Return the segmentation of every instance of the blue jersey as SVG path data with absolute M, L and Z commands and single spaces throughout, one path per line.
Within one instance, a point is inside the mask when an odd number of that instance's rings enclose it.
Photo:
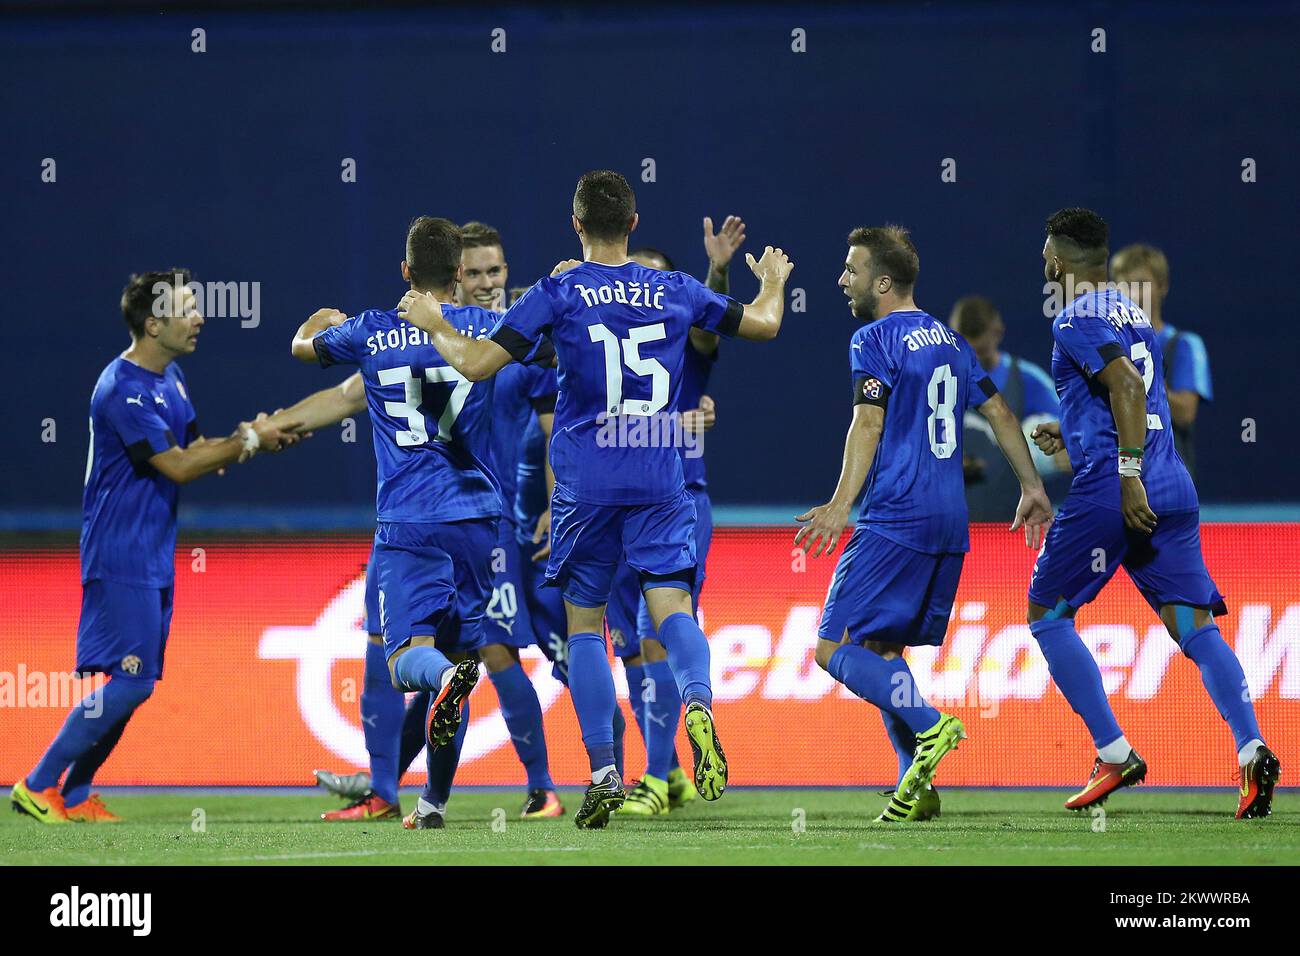
M 717 349 L 707 355 L 701 353 L 692 346 L 686 349 L 683 371 L 684 375 L 678 407 L 680 411 L 688 411 L 699 407 L 701 398 L 707 390 L 709 378 L 718 355 Z M 697 491 L 707 487 L 703 450 L 707 442 L 703 441 L 693 451 L 683 448 L 682 453 L 683 476 L 686 487 Z
M 557 486 L 576 502 L 610 506 L 658 503 L 680 494 L 684 487 L 677 416 L 690 326 L 729 337 L 737 331 L 744 307 L 683 273 L 658 271 L 630 262 L 617 266 L 586 262 L 558 276 L 544 278 L 529 289 L 502 317 L 491 337 L 519 360 L 525 358 L 542 335 L 549 335 L 559 358 L 559 390 L 550 455 Z
M 852 338 L 850 354 L 855 403 L 885 404 L 884 426 L 870 473 L 858 523 L 899 544 L 931 554 L 969 551 L 968 522 L 962 463 L 962 417 L 967 409 L 980 405 L 997 392 L 966 340 L 933 317 L 919 310 L 894 312 L 858 330 Z
M 501 490 L 503 513 L 509 521 L 514 521 L 517 492 L 517 474 L 521 465 L 527 430 L 537 414 L 554 413 L 558 377 L 554 369 L 535 365 L 528 365 L 512 362 L 497 372 L 492 411 L 492 468 Z
M 493 379 L 473 384 L 448 364 L 432 344 L 427 334 L 399 318 L 395 310 L 368 310 L 318 334 L 312 341 L 322 365 L 347 364 L 360 366 L 372 425 L 378 477 L 377 520 L 382 523 L 445 523 L 500 515 L 500 489 L 490 469 Z M 450 324 L 467 337 L 483 336 L 495 321 L 495 314 L 475 306 L 459 307 L 443 304 L 442 314 Z
M 1069 494 L 1118 511 L 1120 507 L 1120 483 L 1118 473 L 1118 436 L 1107 390 L 1095 377 L 1113 359 L 1128 356 L 1142 376 L 1146 390 L 1147 429 L 1144 450 L 1142 480 L 1155 515 L 1195 510 L 1200 506 L 1190 475 L 1175 450 L 1163 374 L 1163 357 L 1149 319 L 1136 304 L 1114 289 L 1082 294 L 1063 309 L 1053 324 L 1052 372 L 1061 404 L 1061 428 L 1074 474 Z
M 80 543 L 82 581 L 101 580 L 152 588 L 168 587 L 173 582 L 178 485 L 149 465 L 148 459 L 174 446 L 185 447 L 198 435 L 195 414 L 185 389 L 183 374 L 174 362 L 160 375 L 119 357 L 105 367 L 96 384 L 90 404 L 90 447 L 83 494 L 83 521 Z
M 520 543 L 531 542 L 533 532 L 541 515 L 549 506 L 549 497 L 545 475 L 545 460 L 547 453 L 546 436 L 535 416 L 526 427 L 516 473 L 516 496 L 514 502 L 514 519 Z
M 1167 386 L 1172 391 L 1194 391 L 1203 401 L 1213 401 L 1213 395 L 1207 351 L 1200 336 L 1192 332 L 1180 332 L 1167 322 L 1155 337 L 1163 358 L 1171 340 L 1177 335 L 1177 340 L 1173 347 L 1172 360 L 1165 368 Z

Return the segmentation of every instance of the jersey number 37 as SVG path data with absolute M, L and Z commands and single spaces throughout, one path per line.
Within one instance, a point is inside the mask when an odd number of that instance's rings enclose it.
M 423 378 L 416 377 L 411 366 L 400 366 L 377 371 L 380 385 L 402 384 L 404 388 L 404 401 L 384 401 L 385 412 L 395 418 L 405 420 L 409 428 L 396 430 L 395 439 L 398 446 L 408 447 L 426 444 L 431 438 L 421 406 L 424 400 L 423 383 L 453 383 L 446 403 L 438 419 L 437 430 L 434 440 L 448 442 L 452 441 L 452 429 L 463 408 L 473 383 L 456 370 L 448 366 L 425 369 Z

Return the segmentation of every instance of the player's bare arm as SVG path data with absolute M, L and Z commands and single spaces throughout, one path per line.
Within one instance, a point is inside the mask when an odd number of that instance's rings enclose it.
M 1097 376 L 1097 380 L 1107 389 L 1116 426 L 1121 456 L 1127 453 L 1138 461 L 1138 474 L 1120 475 L 1121 507 L 1127 527 L 1147 533 L 1154 531 L 1157 517 L 1149 506 L 1145 489 L 1140 477 L 1140 458 L 1145 445 L 1147 428 L 1146 393 L 1142 375 L 1127 357 L 1121 356 L 1108 363 Z
M 746 254 L 747 263 L 760 282 L 760 291 L 752 302 L 744 306 L 744 313 L 740 322 L 737 334 L 740 338 L 759 341 L 767 341 L 775 338 L 779 331 L 783 317 L 785 284 L 794 266 L 782 249 L 768 246 L 757 261 L 751 253 Z
M 703 221 L 705 250 L 709 260 L 709 268 L 704 284 L 713 291 L 724 295 L 729 293 L 729 269 L 731 261 L 745 238 L 745 225 L 739 216 L 729 215 L 715 234 L 711 217 L 704 217 Z M 690 343 L 702 355 L 711 355 L 718 349 L 719 335 L 692 326 L 689 333 Z
M 277 451 L 297 440 L 297 423 L 289 420 L 283 428 L 275 425 L 263 414 L 251 422 L 242 422 L 231 435 L 221 439 L 208 439 L 184 448 L 176 446 L 149 458 L 149 462 L 157 471 L 178 484 L 184 484 L 236 462 L 256 450 Z
M 399 317 L 429 334 L 434 346 L 447 362 L 470 381 L 476 382 L 489 378 L 514 359 L 508 351 L 489 339 L 473 339 L 460 333 L 443 317 L 441 305 L 433 295 L 412 289 L 404 295 L 398 306 Z
M 1019 420 L 1000 394 L 996 394 L 978 406 L 978 410 L 989 423 L 1000 448 L 1016 475 L 1021 485 L 1021 495 L 1010 530 L 1014 532 L 1023 527 L 1026 544 L 1035 549 L 1039 547 L 1046 530 L 1052 519 L 1052 507 L 1029 451 Z
M 555 489 L 555 478 L 548 451 L 543 457 L 544 472 L 547 492 L 547 507 L 539 516 L 532 538 L 533 543 L 543 545 L 531 556 L 533 561 L 543 561 L 549 557 L 551 550 L 550 532 L 551 528 L 551 512 L 550 503 Z M 544 448 L 549 449 L 554 423 L 554 413 L 543 413 L 538 415 L 538 422 L 545 439 Z
M 848 525 L 852 507 L 860 493 L 872 466 L 883 429 L 885 408 L 875 404 L 861 403 L 854 406 L 853 418 L 846 436 L 841 473 L 836 489 L 830 501 L 795 517 L 796 521 L 807 522 L 795 535 L 795 544 L 814 557 L 833 553 L 840 536 Z
M 305 363 L 316 363 L 318 360 L 313 341 L 316 335 L 328 328 L 340 325 L 347 317 L 341 310 L 329 308 L 325 308 L 316 311 L 301 325 L 295 334 L 291 346 L 292 356 Z
M 361 373 L 357 372 L 350 376 L 340 384 L 312 393 L 286 409 L 279 410 L 269 417 L 278 428 L 289 422 L 297 422 L 301 432 L 308 433 L 340 422 L 347 418 L 366 411 L 366 398 Z
M 1197 392 L 1190 390 L 1182 390 L 1168 389 L 1167 396 L 1171 418 L 1174 424 L 1182 429 L 1194 425 L 1198 410 L 1200 397 Z

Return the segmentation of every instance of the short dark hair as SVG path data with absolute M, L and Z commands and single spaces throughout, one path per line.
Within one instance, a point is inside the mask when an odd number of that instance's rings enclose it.
M 573 213 L 589 237 L 600 240 L 615 240 L 630 234 L 631 221 L 636 211 L 636 200 L 632 189 L 626 178 L 616 172 L 608 170 L 598 170 L 585 173 L 578 182 L 573 201 Z
M 460 226 L 462 241 L 462 250 L 476 248 L 496 246 L 503 249 L 503 244 L 499 232 L 494 228 L 484 223 L 477 221 L 470 221 Z
M 406 245 L 406 260 L 412 285 L 424 289 L 444 289 L 453 282 L 461 261 L 462 249 L 462 238 L 460 229 L 453 221 L 439 217 L 421 216 L 414 219 L 409 227 Z
M 188 268 L 175 267 L 165 271 L 154 271 L 131 275 L 122 293 L 120 303 L 124 319 L 134 339 L 144 335 L 145 323 L 151 317 L 167 319 L 171 316 L 158 316 L 154 306 L 160 296 L 156 288 L 160 283 L 173 287 L 177 285 L 186 286 L 191 282 L 191 272 Z
M 1093 267 L 1104 266 L 1108 257 L 1108 246 L 1109 230 L 1106 221 L 1094 211 L 1081 207 L 1071 207 L 1058 210 L 1046 220 L 1046 234 L 1057 241 L 1057 246 L 1070 261 Z
M 873 278 L 887 274 L 902 291 L 906 291 L 914 285 L 919 273 L 919 257 L 907 229 L 899 225 L 888 224 L 880 227 L 859 227 L 849 232 L 848 241 L 849 246 L 861 246 L 868 250 L 873 271 Z
M 960 299 L 954 304 L 950 320 L 951 327 L 959 334 L 968 339 L 980 338 L 1001 315 L 990 300 L 980 295 L 970 295 Z
M 675 271 L 674 265 L 671 259 L 662 251 L 653 247 L 641 247 L 629 253 L 629 258 L 635 258 L 639 256 L 659 259 L 664 263 L 666 271 Z

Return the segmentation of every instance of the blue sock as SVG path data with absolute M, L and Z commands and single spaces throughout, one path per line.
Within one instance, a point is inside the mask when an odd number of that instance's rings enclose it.
M 682 701 L 686 704 L 697 702 L 711 708 L 712 698 L 710 679 L 710 655 L 708 642 L 698 624 L 690 614 L 678 612 L 668 616 L 662 623 L 659 630 L 658 639 L 667 652 L 670 669 L 675 678 Z
M 651 699 L 642 703 L 641 708 L 646 715 L 644 731 L 646 736 L 647 762 L 647 773 L 665 780 L 671 768 L 671 760 L 675 753 L 676 736 L 682 704 L 671 668 L 666 660 L 646 663 L 644 669 L 653 693 L 648 695 Z
M 401 777 L 407 772 L 426 745 L 426 716 L 432 696 L 429 692 L 421 692 L 411 699 L 406 705 L 400 732 L 400 747 L 397 766 L 399 786 Z
M 1042 619 L 1030 624 L 1030 629 L 1047 661 L 1052 679 L 1075 711 L 1084 721 L 1098 750 L 1116 741 L 1123 735 L 1107 699 L 1100 670 L 1076 631 L 1071 618 Z
M 85 801 L 91 792 L 93 776 L 111 753 L 118 742 L 129 720 L 129 716 L 120 721 L 87 752 L 75 760 L 69 768 L 61 791 L 66 807 L 72 808 Z
M 426 763 L 428 775 L 426 786 L 422 795 L 426 801 L 444 808 L 449 800 L 452 784 L 469 724 L 469 699 L 462 703 L 462 721 L 450 745 L 441 747 L 428 756 Z
M 570 690 L 592 771 L 616 764 L 614 756 L 613 735 L 614 712 L 618 709 L 613 680 L 608 661 L 604 636 L 591 633 L 582 633 L 568 636 L 568 651 Z
M 915 735 L 903 720 L 897 716 L 886 711 L 881 712 L 889 739 L 897 755 L 898 761 L 898 775 L 896 783 L 901 783 L 902 778 L 912 763 L 916 744 Z
M 828 672 L 858 696 L 881 709 L 897 716 L 916 734 L 927 730 L 939 720 L 940 714 L 922 699 L 907 664 L 901 656 L 888 660 L 867 648 L 852 644 L 843 644 L 835 651 L 829 662 Z
M 625 718 L 620 707 L 616 706 L 612 724 L 613 745 L 615 766 L 621 778 L 624 777 L 624 741 L 626 726 Z
M 56 785 L 65 770 L 76 761 L 89 754 L 98 742 L 131 716 L 135 709 L 151 695 L 155 681 L 116 674 L 105 684 L 90 694 L 71 710 L 62 728 L 36 767 L 25 779 L 30 790 L 39 791 Z
M 644 705 L 642 699 L 645 687 L 644 683 L 645 673 L 643 665 L 625 665 L 625 674 L 627 679 L 629 692 L 629 702 L 636 724 L 644 742 L 648 740 L 646 730 Z
M 404 694 L 393 686 L 387 664 L 383 645 L 367 642 L 364 675 L 364 687 L 360 702 L 360 708 L 365 744 L 369 757 L 372 790 L 385 801 L 396 804 L 398 797 L 398 754 L 401 723 L 405 713 Z
M 504 670 L 488 674 L 497 691 L 501 711 L 517 754 L 526 771 L 528 790 L 554 790 L 554 784 L 549 772 L 547 746 L 545 739 L 541 707 L 535 690 L 521 664 L 515 663 Z
M 1212 622 L 1183 636 L 1180 645 L 1183 653 L 1195 663 L 1200 670 L 1203 682 L 1221 716 L 1229 724 L 1238 750 L 1253 739 L 1263 740 L 1257 721 L 1243 669 L 1235 653 L 1224 640 L 1216 624 Z
M 394 671 L 399 682 L 410 690 L 440 691 L 442 674 L 451 664 L 447 657 L 435 647 L 430 645 L 420 645 L 411 647 L 398 657 L 394 666 Z

